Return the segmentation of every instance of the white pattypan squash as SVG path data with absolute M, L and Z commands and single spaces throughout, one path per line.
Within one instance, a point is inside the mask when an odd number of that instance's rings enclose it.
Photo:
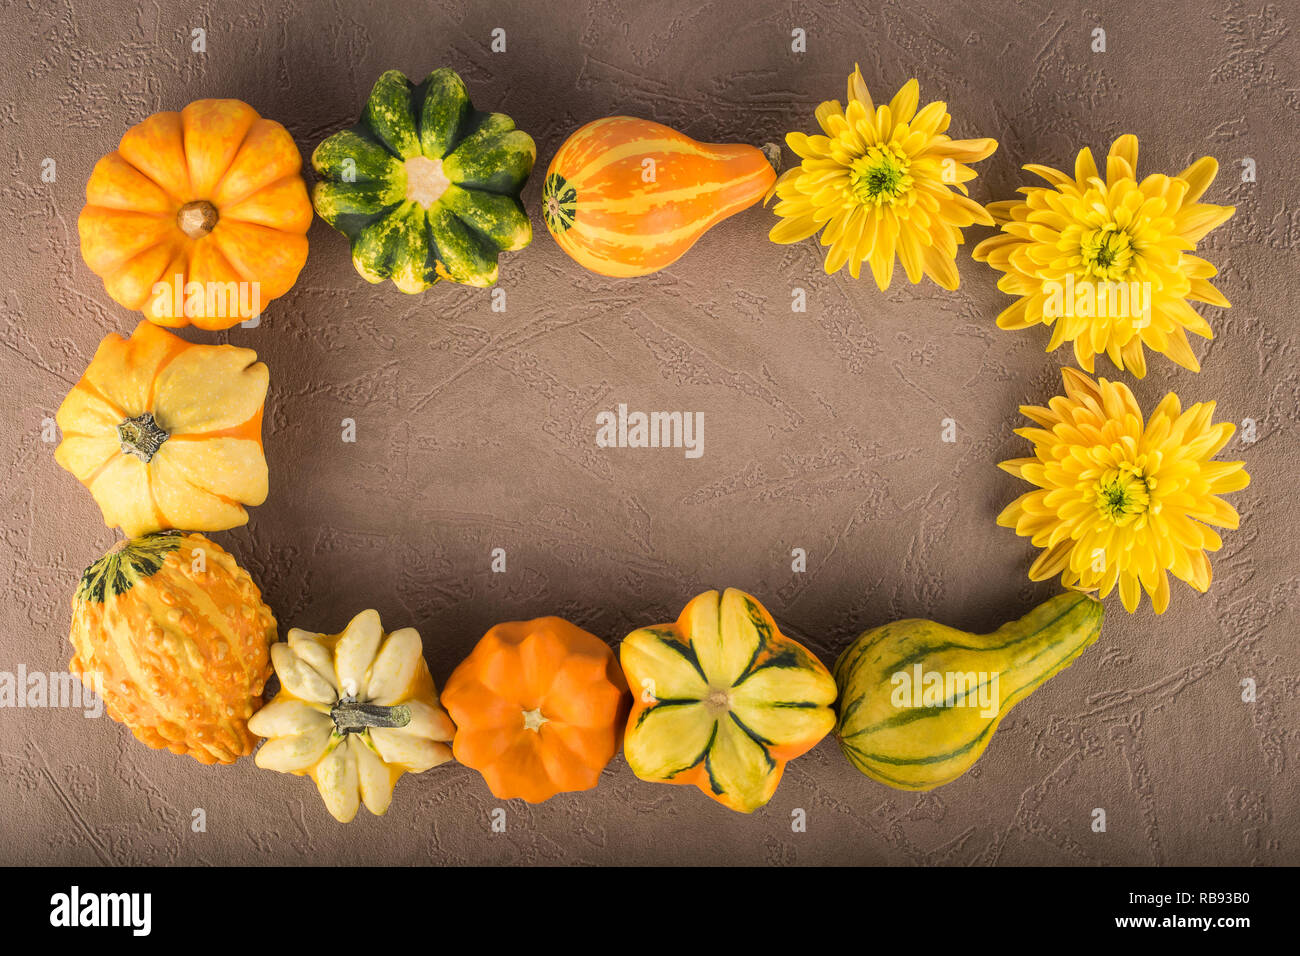
M 271 659 L 282 690 L 248 722 L 249 730 L 268 739 L 256 754 L 255 761 L 262 768 L 312 777 L 330 813 L 341 822 L 350 822 L 362 802 L 373 815 L 386 813 L 395 784 L 404 772 L 419 773 L 451 759 L 454 724 L 440 705 L 417 630 L 407 627 L 385 636 L 378 612 L 369 609 L 355 616 L 340 635 L 322 635 L 295 628 L 289 631 L 286 642 L 271 646 Z

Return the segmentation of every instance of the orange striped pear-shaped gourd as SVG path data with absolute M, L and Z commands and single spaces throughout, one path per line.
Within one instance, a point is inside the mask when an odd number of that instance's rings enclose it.
M 593 272 L 613 277 L 633 277 L 655 273 L 679 259 L 711 226 L 759 201 L 775 183 L 778 149 L 774 146 L 702 143 L 659 123 L 624 115 L 594 120 L 572 134 L 551 160 L 543 190 L 543 215 L 551 235 L 571 258 Z

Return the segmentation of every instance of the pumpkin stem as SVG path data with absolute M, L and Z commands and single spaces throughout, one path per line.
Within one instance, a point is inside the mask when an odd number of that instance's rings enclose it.
M 150 462 L 161 446 L 170 436 L 156 421 L 151 412 L 146 412 L 139 416 L 127 419 L 117 426 L 117 430 L 122 452 L 134 455 L 146 464 Z
M 201 239 L 211 233 L 218 221 L 218 211 L 212 203 L 206 200 L 197 200 L 183 204 L 177 212 L 177 224 L 181 231 L 189 238 L 195 240 Z
M 780 174 L 782 166 L 782 158 L 781 147 L 777 144 L 769 142 L 764 144 L 759 148 L 776 173 Z
M 721 688 L 711 688 L 703 702 L 707 711 L 715 717 L 726 713 L 731 710 L 731 698 L 728 690 Z
M 372 727 L 383 728 L 399 728 L 407 726 L 411 720 L 411 711 L 407 705 L 386 706 L 370 703 L 362 703 L 345 697 L 331 707 L 330 715 L 338 734 L 361 733 Z

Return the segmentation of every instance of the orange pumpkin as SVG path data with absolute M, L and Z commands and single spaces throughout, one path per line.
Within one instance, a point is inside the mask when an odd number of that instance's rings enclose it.
M 78 221 L 83 258 L 114 300 L 161 325 L 224 329 L 261 313 L 265 303 L 289 291 L 308 257 L 306 233 L 314 215 L 301 174 L 301 155 L 284 126 L 262 117 L 249 105 L 234 99 L 204 99 L 189 104 L 180 112 L 162 112 L 149 117 L 126 132 L 116 150 L 98 161 L 86 186 L 86 202 Z
M 535 804 L 561 793 L 595 788 L 601 771 L 619 747 L 621 730 L 630 704 L 627 684 L 608 644 L 559 617 L 544 617 L 532 621 L 500 623 L 489 630 L 467 659 L 458 666 L 445 685 L 440 701 L 458 727 L 452 746 L 456 760 L 481 772 L 492 793 L 500 799 L 520 798 Z
M 779 147 L 757 148 L 747 144 L 704 144 L 657 122 L 619 115 L 592 122 L 575 131 L 558 150 L 549 167 L 542 191 L 543 215 L 550 233 L 567 254 L 585 268 L 610 277 L 633 277 L 654 273 L 679 259 L 711 226 L 759 201 L 775 183 Z
M 133 537 L 168 528 L 211 532 L 245 524 L 249 518 L 244 506 L 262 504 L 268 493 L 268 478 L 261 437 L 262 414 L 270 373 L 252 350 L 233 346 L 194 344 L 142 320 L 127 341 L 114 332 L 103 339 L 90 365 L 59 408 L 56 419 L 64 439 L 55 451 L 56 461 L 86 486 L 100 506 L 106 524 Z

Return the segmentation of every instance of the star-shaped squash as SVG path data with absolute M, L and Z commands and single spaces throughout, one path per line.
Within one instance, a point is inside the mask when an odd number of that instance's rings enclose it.
M 754 597 L 730 588 L 720 595 L 715 589 L 697 596 L 685 607 L 676 623 L 635 630 L 620 644 L 620 660 L 635 700 L 625 736 L 625 757 L 637 776 L 648 781 L 694 785 L 732 810 L 749 813 L 766 804 L 776 790 L 786 763 L 811 749 L 835 724 L 832 706 L 838 692 L 829 671 L 804 646 L 782 635 L 769 613 Z

